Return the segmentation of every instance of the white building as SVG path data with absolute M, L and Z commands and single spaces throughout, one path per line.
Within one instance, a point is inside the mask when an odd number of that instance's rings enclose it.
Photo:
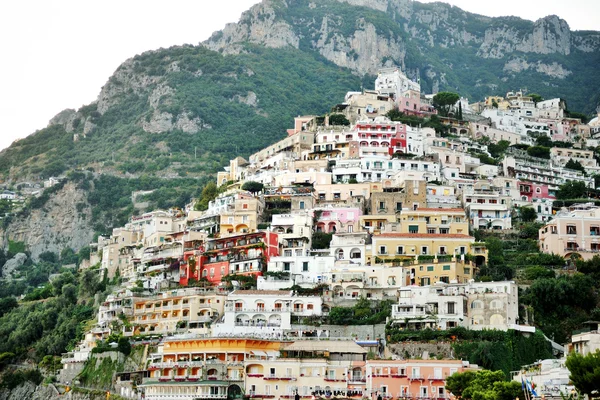
M 472 189 L 467 189 L 463 191 L 463 203 L 469 217 L 471 226 L 475 229 L 510 229 L 512 225 L 511 213 L 512 201 L 511 197 L 502 193 L 502 189 L 492 186 L 488 181 L 478 181 Z
M 322 300 L 320 296 L 299 296 L 290 291 L 268 290 L 235 290 L 228 295 L 225 305 L 223 318 L 217 323 L 213 325 L 213 336 L 244 335 L 255 335 L 265 338 L 275 338 L 282 337 L 283 333 L 291 329 L 292 315 L 305 317 L 322 315 Z
M 398 304 L 394 305 L 392 309 L 392 317 L 395 323 L 410 329 L 430 328 L 435 329 L 445 329 L 461 326 L 473 330 L 492 329 L 505 330 L 517 328 L 518 318 L 518 287 L 513 281 L 497 282 L 476 282 L 472 281 L 466 284 L 451 283 L 447 284 L 440 283 L 430 286 L 411 286 L 400 288 Z

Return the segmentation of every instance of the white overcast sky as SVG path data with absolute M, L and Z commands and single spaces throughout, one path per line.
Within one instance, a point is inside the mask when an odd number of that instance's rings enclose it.
M 65 108 L 78 108 L 95 100 L 102 86 L 118 66 L 126 59 L 144 51 L 181 44 L 196 44 L 208 38 L 214 31 L 222 29 L 227 22 L 236 22 L 244 11 L 259 0 L 107 0 L 94 2 L 82 0 L 0 0 L 0 149 L 6 147 L 15 139 L 24 137 L 45 126 L 52 117 Z M 568 22 L 573 30 L 600 30 L 600 0 L 503 0 L 499 1 L 475 0 L 448 0 L 447 2 L 469 11 L 489 16 L 514 15 L 533 20 L 551 14 L 557 14 Z

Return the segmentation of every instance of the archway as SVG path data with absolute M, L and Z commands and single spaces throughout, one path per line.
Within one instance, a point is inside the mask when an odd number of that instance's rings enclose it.
M 227 389 L 227 400 L 231 400 L 244 398 L 243 397 L 243 393 L 241 388 L 237 385 L 233 384 L 234 385 L 230 385 Z

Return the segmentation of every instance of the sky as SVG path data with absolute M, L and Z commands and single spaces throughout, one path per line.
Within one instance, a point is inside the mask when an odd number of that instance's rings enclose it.
M 99 2 L 76 0 L 19 0 L 0 2 L 0 149 L 7 147 L 16 139 L 24 137 L 46 126 L 51 118 L 66 108 L 76 109 L 95 100 L 101 88 L 120 64 L 127 59 L 144 51 L 184 44 L 197 44 L 230 22 L 236 22 L 244 11 L 260 0 L 172 0 L 168 1 L 146 0 L 106 0 Z M 567 21 L 573 30 L 600 30 L 600 0 L 503 0 L 496 2 L 481 0 L 450 0 L 445 1 L 468 11 L 490 16 L 514 15 L 533 20 L 555 13 Z

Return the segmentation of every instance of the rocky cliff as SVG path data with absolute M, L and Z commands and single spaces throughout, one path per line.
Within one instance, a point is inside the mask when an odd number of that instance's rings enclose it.
M 94 233 L 90 207 L 87 203 L 87 192 L 80 189 L 73 183 L 69 182 L 60 190 L 52 196 L 48 200 L 42 207 L 31 210 L 28 215 L 15 218 L 2 233 L 3 245 L 6 246 L 8 240 L 19 241 L 26 243 L 33 259 L 36 260 L 40 254 L 46 251 L 60 254 L 63 249 L 69 247 L 76 251 L 82 247 L 90 244 L 93 238 Z
M 263 0 L 242 15 L 238 23 L 230 24 L 199 46 L 180 46 L 143 53 L 125 61 L 102 88 L 96 101 L 77 110 L 66 110 L 56 115 L 47 127 L 0 152 L 0 173 L 5 182 L 14 183 L 55 176 L 75 168 L 128 177 L 150 176 L 176 178 L 212 176 L 232 157 L 245 156 L 281 138 L 295 116 L 302 114 L 324 114 L 349 91 L 372 87 L 373 77 L 381 67 L 401 67 L 409 77 L 420 81 L 423 93 L 450 89 L 473 101 L 519 89 L 538 93 L 547 98 L 560 97 L 567 100 L 571 111 L 591 112 L 600 102 L 600 68 L 600 33 L 571 31 L 567 23 L 557 16 L 549 16 L 534 22 L 514 17 L 492 18 L 474 14 L 443 3 L 424 4 L 411 0 Z M 10 225 L 4 237 L 28 242 L 35 256 L 46 250 L 59 251 L 68 245 L 76 249 L 87 243 L 92 236 L 89 210 L 83 206 L 85 194 L 76 192 L 60 197 Z M 132 190 L 158 189 L 159 184 L 145 182 Z
M 450 70 L 460 68 L 463 61 L 469 69 L 474 59 L 502 60 L 506 80 L 523 71 L 530 71 L 541 80 L 549 78 L 564 81 L 575 69 L 563 58 L 577 51 L 578 57 L 597 60 L 600 49 L 600 34 L 596 32 L 572 32 L 566 22 L 554 14 L 533 22 L 514 17 L 491 18 L 470 13 L 444 3 L 423 4 L 409 0 L 324 0 L 319 2 L 308 0 L 266 0 L 244 13 L 238 24 L 230 24 L 222 31 L 216 33 L 204 44 L 210 48 L 231 54 L 243 53 L 245 42 L 272 47 L 289 47 L 311 49 L 337 65 L 348 68 L 358 74 L 376 74 L 380 67 L 399 66 L 407 70 L 416 78 L 425 78 L 425 88 L 448 86 L 464 88 L 467 82 L 448 76 L 448 81 L 439 80 Z M 514 57 L 526 60 L 515 70 Z M 557 56 L 555 60 L 539 59 L 543 55 Z M 489 62 L 491 68 L 498 63 Z M 586 57 L 585 52 L 595 55 Z M 465 59 L 461 60 L 461 51 Z

